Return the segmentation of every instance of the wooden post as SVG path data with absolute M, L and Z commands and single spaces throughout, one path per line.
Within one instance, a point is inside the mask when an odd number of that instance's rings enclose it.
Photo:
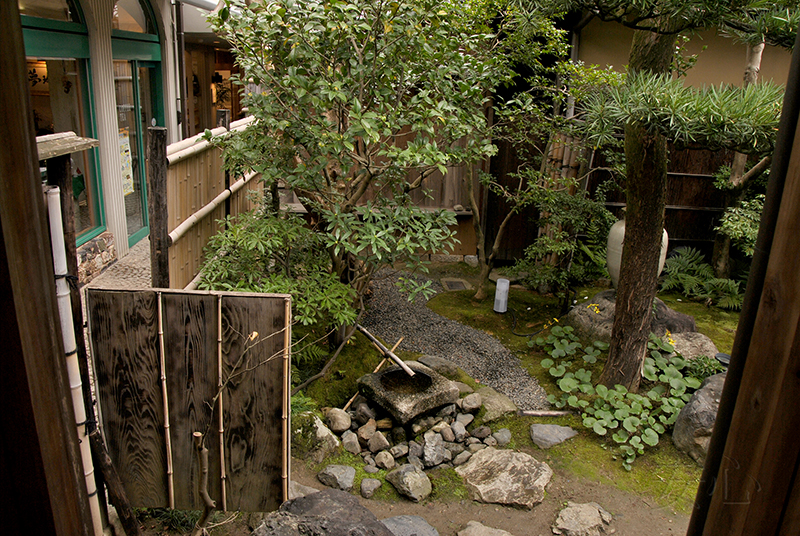
M 88 428 L 87 433 L 91 433 L 96 427 L 97 420 L 94 408 L 94 401 L 91 390 L 92 381 L 89 370 L 83 324 L 83 315 L 80 292 L 77 284 L 78 272 L 78 265 L 76 247 L 76 234 L 74 222 L 74 210 L 72 180 L 71 154 L 64 154 L 46 160 L 47 180 L 49 185 L 56 186 L 60 189 L 60 198 L 67 262 L 67 273 L 74 278 L 75 284 L 70 284 L 70 299 L 79 368 L 82 385 L 82 392 Z M 107 517 L 103 475 L 100 471 L 95 471 L 95 480 L 103 514 Z M 100 460 L 94 459 L 95 464 Z
M 216 121 L 217 127 L 224 127 L 228 130 L 230 130 L 231 116 L 231 110 L 217 110 L 217 114 Z M 231 215 L 231 199 L 229 196 L 225 201 L 225 211 L 224 213 L 226 218 Z M 225 189 L 229 189 L 231 184 L 229 171 L 225 170 L 224 175 L 224 181 Z
M 0 140 L 0 241 L 0 316 L 4 323 L 3 358 L 4 389 L 0 390 L 0 427 L 8 432 L 0 440 L 0 499 L 8 512 L 23 512 L 35 505 L 35 515 L 11 516 L 4 520 L 4 534 L 89 535 L 92 525 L 69 391 L 55 294 L 54 275 L 39 175 L 26 73 L 25 53 L 17 2 L 0 2 L 0 70 L 4 78 L 4 95 L 0 102 Z
M 170 288 L 169 271 L 169 249 L 171 242 L 169 236 L 167 202 L 167 171 L 168 165 L 166 153 L 166 145 L 167 129 L 162 127 L 149 127 L 148 146 L 149 174 L 148 196 L 150 231 L 151 275 L 152 287 L 157 288 Z

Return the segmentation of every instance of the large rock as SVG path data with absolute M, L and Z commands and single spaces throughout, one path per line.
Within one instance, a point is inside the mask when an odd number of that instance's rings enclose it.
M 552 470 L 547 464 L 538 461 L 529 455 L 508 450 L 498 450 L 490 447 L 475 452 L 466 464 L 456 467 L 456 472 L 463 477 L 473 499 L 485 503 L 495 503 L 530 509 L 543 500 L 545 489 L 553 474 Z
M 439 532 L 433 527 L 422 517 L 413 515 L 401 515 L 388 518 L 381 521 L 395 536 L 439 536 Z
M 256 536 L 351 536 L 355 534 L 362 536 L 394 536 L 391 531 L 368 510 L 360 504 L 356 497 L 338 490 L 328 489 L 289 501 L 283 504 L 278 512 L 271 513 L 251 535 Z
M 444 440 L 440 434 L 430 430 L 424 434 L 423 453 L 423 461 L 426 467 L 432 467 L 440 464 L 445 461 L 445 455 Z
M 600 536 L 604 532 L 604 526 L 610 523 L 612 519 L 612 515 L 595 502 L 581 504 L 568 502 L 567 508 L 563 509 L 559 514 L 553 528 L 553 532 L 565 536 Z
M 311 413 L 304 413 L 292 419 L 292 445 L 293 455 L 310 459 L 316 463 L 321 463 L 325 458 L 339 450 L 341 444 L 339 440 L 323 422 L 315 415 Z
M 701 465 L 704 463 L 717 413 L 726 373 L 722 373 L 707 378 L 682 409 L 675 423 L 672 435 L 673 441 L 677 448 L 686 453 Z
M 677 353 L 681 354 L 685 359 L 694 359 L 702 355 L 712 358 L 718 353 L 718 349 L 712 340 L 707 336 L 698 332 L 688 332 L 684 333 L 675 333 L 671 335 L 674 341 L 674 347 Z
M 530 436 L 534 443 L 541 448 L 546 449 L 563 442 L 577 435 L 577 432 L 570 427 L 550 424 L 532 424 L 530 427 Z
M 425 355 L 418 359 L 418 362 L 423 364 L 433 370 L 451 380 L 455 380 L 459 378 L 458 366 L 453 362 L 441 357 Z
M 509 414 L 515 414 L 518 409 L 514 403 L 507 396 L 497 392 L 492 388 L 487 386 L 480 389 L 477 392 L 481 397 L 485 411 L 483 422 L 486 423 L 491 422 Z
M 332 408 L 327 411 L 325 416 L 331 431 L 337 434 L 341 434 L 345 431 L 350 429 L 351 423 L 351 416 L 346 412 L 338 408 Z
M 392 484 L 400 494 L 410 499 L 415 502 L 420 502 L 429 496 L 432 490 L 432 486 L 429 478 L 424 472 L 412 464 L 405 464 L 386 475 L 386 480 Z
M 327 465 L 317 476 L 318 480 L 322 483 L 332 488 L 348 491 L 352 489 L 354 483 L 355 471 L 354 467 L 343 465 Z
M 596 294 L 588 303 L 583 303 L 575 307 L 562 319 L 562 323 L 574 327 L 576 332 L 583 338 L 591 340 L 610 341 L 615 309 L 615 290 L 611 289 Z M 668 329 L 672 334 L 690 332 L 696 332 L 696 325 L 693 317 L 675 311 L 667 307 L 662 300 L 655 298 L 656 310 L 649 330 L 659 336 L 663 336 Z
M 452 381 L 421 363 L 410 361 L 405 364 L 416 373 L 414 377 L 408 376 L 403 370 L 396 366 L 375 374 L 367 374 L 358 379 L 359 390 L 366 397 L 385 409 L 399 424 L 404 425 L 419 415 L 435 408 L 456 402 L 459 396 L 459 389 Z
M 512 534 L 504 530 L 488 527 L 476 521 L 468 521 L 466 528 L 458 532 L 456 536 L 513 536 Z

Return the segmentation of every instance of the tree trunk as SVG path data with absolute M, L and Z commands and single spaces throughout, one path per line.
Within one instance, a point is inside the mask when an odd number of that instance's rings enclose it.
M 730 250 L 731 242 L 730 237 L 718 231 L 716 236 L 712 256 L 712 265 L 716 278 L 730 279 Z M 748 45 L 745 71 L 743 77 L 743 88 L 757 82 L 763 52 L 765 45 L 763 41 L 755 45 Z M 735 186 L 739 185 L 743 182 L 742 178 L 745 174 L 747 155 L 740 153 L 735 153 L 731 166 L 730 183 Z M 726 195 L 724 207 L 729 207 L 735 202 L 741 199 L 741 192 L 736 195 Z
M 655 298 L 664 216 L 668 153 L 664 136 L 648 132 L 644 125 L 630 124 L 625 127 L 626 180 L 627 190 L 626 229 L 616 301 L 616 308 L 608 359 L 599 380 L 601 384 L 611 387 L 620 384 L 633 391 L 638 389 L 652 318 L 652 303 Z M 662 35 L 638 30 L 634 35 L 629 65 L 631 73 L 646 71 L 654 73 L 670 73 L 675 35 Z

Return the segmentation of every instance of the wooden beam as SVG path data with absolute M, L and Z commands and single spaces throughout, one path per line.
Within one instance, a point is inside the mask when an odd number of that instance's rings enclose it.
M 148 199 L 150 230 L 151 274 L 152 288 L 170 288 L 169 267 L 169 247 L 171 242 L 168 231 L 167 182 L 167 129 L 162 127 L 148 127 L 148 154 L 149 170 Z
M 37 514 L 13 520 L 2 528 L 10 533 L 73 535 L 88 535 L 92 526 L 77 439 L 74 416 L 68 391 L 65 357 L 56 305 L 54 274 L 37 163 L 38 159 L 31 120 L 32 116 L 26 78 L 25 54 L 17 2 L 0 2 L 0 70 L 4 78 L 4 94 L 0 102 L 0 140 L 0 246 L 0 313 L 4 324 L 3 355 L 3 387 L 0 391 L 0 426 L 7 432 L 0 435 L 0 500 L 9 511 L 22 512 L 35 508 Z M 25 526 L 14 530 L 15 523 Z

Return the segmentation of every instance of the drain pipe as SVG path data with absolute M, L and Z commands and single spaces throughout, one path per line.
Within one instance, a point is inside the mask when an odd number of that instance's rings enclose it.
M 720 481 L 719 474 L 728 433 L 741 383 L 746 360 L 763 288 L 779 210 L 783 193 L 800 113 L 800 55 L 800 34 L 798 34 L 790 67 L 774 154 L 767 188 L 767 192 L 743 304 L 727 374 L 719 405 L 717 416 L 696 498 L 693 512 L 686 536 L 699 536 L 703 533 L 716 482 Z
M 95 478 L 89 438 L 87 431 L 87 420 L 83 397 L 81 376 L 80 375 L 70 296 L 70 289 L 67 281 L 68 273 L 60 199 L 60 188 L 51 187 L 46 190 L 47 202 L 56 285 L 56 293 L 63 341 L 66 355 L 68 379 L 76 423 L 86 487 L 95 535 L 102 536 L 103 532 L 102 520 Z

